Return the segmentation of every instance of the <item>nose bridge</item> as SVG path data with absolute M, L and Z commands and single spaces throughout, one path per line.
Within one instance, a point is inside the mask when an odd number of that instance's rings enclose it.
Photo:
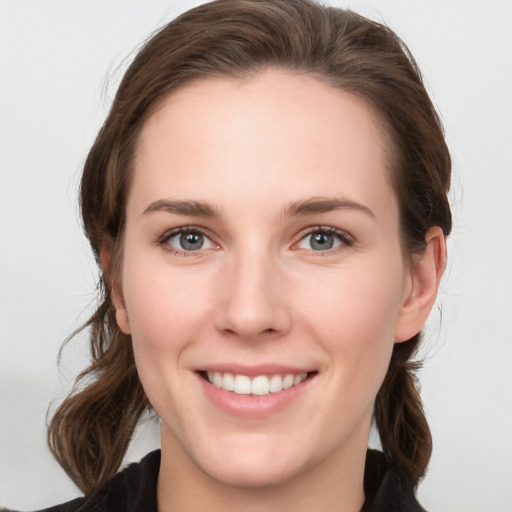
M 239 336 L 246 339 L 253 339 L 259 336 L 272 334 L 276 335 L 283 334 L 289 327 L 289 315 L 282 285 L 283 277 L 277 256 L 272 254 L 269 249 L 253 244 L 252 246 L 240 247 L 233 251 L 228 260 L 224 271 L 222 287 L 222 299 L 218 305 L 218 328 L 225 332 L 235 333 Z

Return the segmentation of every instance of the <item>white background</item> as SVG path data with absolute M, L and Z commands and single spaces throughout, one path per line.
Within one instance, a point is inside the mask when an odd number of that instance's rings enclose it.
M 76 192 L 82 162 L 108 107 L 128 56 L 153 30 L 198 1 L 0 0 L 0 421 L 0 505 L 23 509 L 38 508 L 66 500 L 80 494 L 50 455 L 45 443 L 45 414 L 50 401 L 61 399 L 72 377 L 85 366 L 86 338 L 79 336 L 65 349 L 60 372 L 55 363 L 62 340 L 87 317 L 94 295 L 96 268 L 78 222 Z M 435 442 L 431 468 L 419 491 L 419 499 L 429 511 L 510 512 L 512 508 L 512 142 L 512 1 L 378 0 L 371 2 L 344 1 L 336 3 L 389 24 L 409 45 L 425 74 L 426 82 L 444 122 L 454 162 L 452 201 L 456 223 L 449 247 L 449 265 L 438 301 L 443 315 L 434 314 L 428 326 L 425 348 L 426 366 L 421 375 L 424 398 Z M 136 460 L 158 442 L 157 427 L 151 424 L 139 433 L 136 445 L 131 448 L 127 460 Z

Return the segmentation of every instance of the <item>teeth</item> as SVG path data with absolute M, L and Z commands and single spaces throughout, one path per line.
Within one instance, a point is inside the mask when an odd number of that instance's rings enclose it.
M 213 382 L 215 386 L 220 387 L 222 386 L 222 374 L 218 372 L 214 372 L 213 377 Z
M 278 392 L 282 390 L 283 388 L 281 375 L 273 375 L 270 380 L 269 387 L 270 392 Z
M 251 392 L 255 395 L 266 395 L 270 393 L 270 383 L 269 379 L 265 376 L 259 376 L 254 378 L 252 382 Z
M 245 375 L 234 375 L 230 373 L 212 372 L 207 372 L 208 381 L 219 388 L 239 394 L 249 395 L 250 394 L 263 396 L 271 393 L 275 393 L 299 384 L 307 378 L 307 373 L 281 375 L 277 374 L 270 376 L 263 375 L 257 376 L 252 379 Z
M 235 380 L 233 375 L 229 373 L 225 373 L 223 377 L 222 385 L 220 386 L 224 389 L 229 391 L 233 391 L 234 389 L 234 384 Z
M 294 380 L 294 375 L 290 374 L 286 374 L 283 380 L 283 389 L 287 389 L 293 386 Z
M 242 375 L 236 375 L 234 379 L 234 387 L 233 391 L 237 394 L 251 394 L 251 380 L 248 376 Z

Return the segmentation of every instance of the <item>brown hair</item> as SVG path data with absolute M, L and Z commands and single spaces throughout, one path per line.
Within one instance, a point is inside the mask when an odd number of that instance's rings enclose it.
M 406 254 L 423 250 L 426 231 L 433 226 L 440 226 L 446 236 L 451 231 L 451 215 L 447 197 L 450 178 L 450 158 L 439 119 L 424 87 L 417 65 L 405 45 L 389 28 L 348 11 L 318 5 L 308 0 L 220 0 L 190 10 L 167 25 L 145 43 L 124 76 L 108 116 L 86 160 L 81 185 L 81 209 L 85 231 L 99 263 L 100 249 L 107 239 L 112 241 L 114 263 L 121 258 L 126 200 L 130 179 L 130 170 L 138 135 L 146 119 L 172 91 L 196 79 L 214 76 L 247 77 L 265 68 L 274 67 L 310 75 L 366 99 L 379 113 L 394 145 L 391 179 L 399 201 L 403 244 Z M 138 378 L 130 339 L 117 326 L 111 305 L 110 281 L 101 273 L 99 286 L 102 303 L 85 326 L 90 328 L 92 364 L 78 376 L 74 389 L 57 410 L 49 426 L 48 441 L 53 454 L 76 484 L 85 492 L 95 489 L 117 471 L 141 415 L 150 405 Z M 431 435 L 424 415 L 415 377 L 418 363 L 410 361 L 420 341 L 419 333 L 410 340 L 395 345 L 386 377 L 376 398 L 374 414 L 384 452 L 390 463 L 415 485 L 424 474 L 432 451 Z

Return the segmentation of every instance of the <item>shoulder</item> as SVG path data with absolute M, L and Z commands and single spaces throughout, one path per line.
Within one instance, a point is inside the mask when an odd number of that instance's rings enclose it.
M 138 463 L 131 464 L 116 475 L 96 491 L 86 496 L 58 505 L 38 511 L 39 512 L 136 512 L 142 510 L 149 512 L 157 512 L 156 499 L 156 486 L 160 465 L 160 449 L 148 454 Z M 8 509 L 1 509 L 1 512 L 15 512 Z

